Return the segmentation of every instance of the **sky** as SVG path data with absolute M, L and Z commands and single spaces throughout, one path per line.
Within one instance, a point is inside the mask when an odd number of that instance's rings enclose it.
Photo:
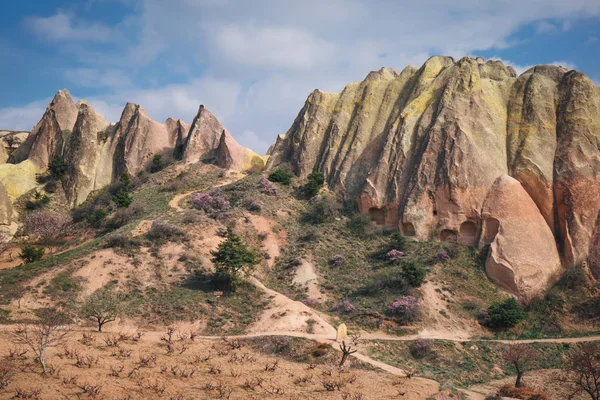
M 29 0 L 5 2 L 0 17 L 0 129 L 30 130 L 41 117 L 49 101 L 59 89 L 68 88 L 75 99 L 85 99 L 110 121 L 117 122 L 126 102 L 141 103 L 151 118 L 163 122 L 168 116 L 191 122 L 201 103 L 214 113 L 241 144 L 263 153 L 279 134 L 287 131 L 311 91 L 315 89 L 338 92 L 349 82 L 362 80 L 369 72 L 385 66 L 400 70 L 409 65 L 419 66 L 432 55 L 475 56 L 502 60 L 520 73 L 536 64 L 555 64 L 582 71 L 600 85 L 600 0 L 434 0 L 428 1 L 372 0 Z

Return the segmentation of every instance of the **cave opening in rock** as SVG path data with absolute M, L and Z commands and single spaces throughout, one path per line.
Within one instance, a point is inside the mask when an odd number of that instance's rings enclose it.
M 370 208 L 369 210 L 369 214 L 371 221 L 376 223 L 378 225 L 384 225 L 385 223 L 385 212 L 383 209 L 377 208 Z
M 408 237 L 415 236 L 416 236 L 416 232 L 413 224 L 409 222 L 406 222 L 402 224 L 402 234 L 405 236 L 410 236 Z
M 498 220 L 494 218 L 488 218 L 485 220 L 484 227 L 484 235 L 483 239 L 485 243 L 490 243 L 492 242 L 499 231 L 499 220 Z
M 460 225 L 459 231 L 460 235 L 460 239 L 463 244 L 474 245 L 476 241 L 477 232 L 477 228 L 476 224 L 472 221 L 469 220 L 464 222 Z
M 440 240 L 445 241 L 457 241 L 458 237 L 458 231 L 449 229 L 445 229 L 441 231 L 440 236 Z

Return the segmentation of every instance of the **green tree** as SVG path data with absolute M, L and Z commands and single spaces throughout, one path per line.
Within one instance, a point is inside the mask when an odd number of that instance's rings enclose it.
M 518 323 L 524 319 L 526 315 L 523 309 L 512 296 L 504 301 L 493 303 L 488 309 L 488 316 L 485 323 L 488 327 L 495 329 L 505 329 L 513 327 Z
M 217 250 L 211 252 L 213 257 L 211 260 L 215 265 L 216 269 L 213 275 L 213 284 L 219 288 L 228 288 L 234 292 L 244 276 L 249 275 L 255 268 L 261 259 L 256 251 L 247 247 L 240 237 L 228 227 L 226 240 L 219 244 Z
M 108 290 L 100 290 L 95 292 L 87 298 L 81 309 L 82 317 L 94 319 L 98 325 L 98 331 L 101 332 L 104 325 L 114 321 L 122 314 L 123 310 L 124 299 L 122 295 Z
M 406 242 L 406 238 L 399 232 L 395 232 L 391 235 L 390 240 L 390 246 L 392 249 L 396 249 L 402 251 L 405 249 Z
M 423 282 L 424 282 L 426 274 L 426 270 L 420 265 L 415 262 L 407 262 L 402 264 L 402 275 L 406 280 L 410 286 L 415 287 L 420 287 Z
M 51 161 L 48 166 L 49 169 L 53 177 L 58 178 L 60 178 L 66 173 L 67 169 L 67 165 L 63 157 L 59 156 L 55 156 Z
M 318 194 L 325 181 L 324 175 L 319 172 L 313 172 L 307 176 L 308 180 L 306 184 L 301 187 L 301 193 L 308 198 L 312 198 Z
M 45 248 L 42 247 L 28 246 L 23 247 L 19 256 L 21 258 L 26 262 L 24 263 L 30 263 L 35 262 L 41 260 L 45 252 Z
M 133 199 L 131 195 L 126 189 L 122 188 L 120 188 L 113 196 L 113 200 L 117 206 L 118 207 L 122 208 L 126 208 L 130 206 L 133 201 Z

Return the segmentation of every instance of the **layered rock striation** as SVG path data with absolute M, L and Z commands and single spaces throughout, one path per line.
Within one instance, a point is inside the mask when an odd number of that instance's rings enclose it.
M 591 261 L 589 256 L 595 253 L 594 244 L 599 242 L 600 180 L 600 89 L 582 73 L 555 66 L 537 66 L 518 76 L 513 69 L 497 61 L 467 58 L 456 61 L 449 57 L 431 57 L 420 69 L 410 66 L 399 72 L 385 68 L 369 74 L 364 81 L 347 85 L 341 93 L 312 92 L 286 135 L 280 135 L 271 150 L 267 168 L 288 164 L 301 178 L 315 170 L 324 173 L 330 188 L 358 202 L 359 209 L 377 223 L 400 229 L 405 235 L 424 240 L 434 237 L 471 244 L 493 244 L 487 267 L 491 277 L 512 293 L 526 299 L 533 297 L 560 271 L 561 264 L 548 249 L 555 248 L 567 267 Z M 506 198 L 516 206 L 501 218 L 488 216 L 495 214 L 486 204 L 495 204 L 490 197 L 498 193 L 497 182 L 500 177 L 511 177 L 521 187 Z M 527 215 L 536 214 L 536 227 L 543 220 L 546 233 L 536 230 L 537 238 L 524 237 L 526 229 L 510 221 L 521 216 L 517 203 L 529 199 Z M 522 257 L 513 238 L 525 239 L 531 253 L 545 253 L 550 259 L 537 263 Z M 488 217 L 498 222 L 498 232 L 506 232 L 505 238 L 485 237 Z M 514 272 L 511 285 L 505 272 L 498 276 L 500 265 Z

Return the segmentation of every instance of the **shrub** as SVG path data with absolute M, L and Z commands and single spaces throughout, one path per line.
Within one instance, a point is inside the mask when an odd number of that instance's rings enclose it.
M 578 314 L 579 317 L 585 319 L 591 319 L 600 318 L 600 296 L 596 296 L 594 297 L 574 306 L 573 311 Z
M 399 232 L 393 232 L 390 238 L 390 243 L 392 247 L 401 251 L 405 249 L 406 242 L 406 238 Z
M 314 298 L 306 298 L 301 300 L 301 302 L 307 306 L 313 308 L 317 308 L 320 304 L 319 300 Z
M 586 272 L 582 266 L 576 266 L 578 267 L 568 269 L 564 272 L 557 284 L 561 288 L 569 290 L 574 290 L 581 289 L 587 287 L 589 283 L 587 277 Z
M 415 287 L 420 287 L 423 282 L 424 282 L 426 274 L 426 270 L 420 265 L 415 262 L 407 262 L 402 264 L 402 271 L 401 276 L 407 281 L 410 286 Z
M 415 358 L 422 358 L 429 354 L 431 351 L 431 342 L 428 340 L 423 339 L 419 339 L 412 343 L 410 347 L 410 351 L 411 355 Z
M 86 219 L 89 224 L 93 227 L 98 228 L 102 222 L 107 216 L 109 212 L 105 209 L 101 208 L 95 208 L 91 210 L 91 212 L 87 215 Z
M 164 165 L 162 159 L 162 155 L 158 154 L 155 154 L 153 158 L 152 163 L 149 169 L 151 173 L 154 173 L 159 171 L 163 169 Z
M 311 198 L 315 196 L 319 193 L 321 187 L 323 186 L 325 179 L 323 174 L 319 172 L 313 172 L 307 176 L 308 180 L 307 183 L 303 185 L 300 189 L 301 194 L 307 198 Z
M 146 235 L 147 238 L 153 241 L 161 242 L 180 239 L 184 237 L 185 233 L 178 227 L 176 225 L 170 224 L 160 220 L 155 220 L 152 225 L 149 231 Z
M 119 228 L 127 224 L 142 215 L 144 211 L 142 207 L 138 205 L 134 205 L 130 207 L 118 209 L 109 220 L 106 224 L 106 228 L 109 230 L 114 230 Z
M 19 257 L 23 259 L 25 263 L 30 263 L 35 262 L 41 260 L 46 250 L 42 247 L 26 246 L 22 248 Z
M 227 231 L 227 239 L 220 243 L 216 251 L 211 251 L 212 258 L 211 260 L 215 265 L 215 271 L 213 275 L 213 284 L 219 288 L 227 288 L 234 292 L 244 276 L 248 276 L 255 269 L 256 265 L 260 262 L 260 258 L 256 251 L 247 247 L 243 242 L 240 237 L 233 233 L 230 227 Z
M 333 311 L 341 313 L 351 313 L 356 311 L 356 307 L 347 299 L 346 299 L 341 302 L 334 304 L 332 308 Z
M 261 176 L 258 182 L 259 191 L 263 194 L 268 195 L 275 195 L 276 193 L 276 189 L 272 183 L 266 178 L 263 176 Z
M 46 205 L 51 201 L 50 197 L 46 194 L 36 191 L 33 196 L 34 200 L 28 200 L 25 204 L 26 208 L 30 210 L 36 210 L 41 208 Z
M 361 235 L 366 234 L 368 230 L 371 226 L 371 222 L 368 216 L 360 214 L 358 214 L 351 217 L 347 224 L 348 229 L 357 235 Z
M 39 237 L 42 241 L 48 241 L 57 237 L 63 233 L 65 228 L 70 222 L 70 218 L 66 215 L 57 212 L 46 210 L 39 210 L 27 215 L 24 222 L 24 229 L 27 234 Z
M 47 193 L 55 193 L 58 188 L 58 184 L 57 181 L 53 181 L 50 181 L 45 184 L 44 189 Z
M 126 208 L 130 206 L 133 201 L 133 199 L 131 195 L 128 191 L 123 188 L 121 188 L 117 190 L 117 191 L 113 196 L 112 198 L 117 207 L 122 208 Z
M 401 260 L 401 259 L 404 255 L 404 252 L 400 251 L 396 249 L 393 249 L 386 253 L 386 259 L 391 262 L 395 262 Z
M 139 240 L 131 238 L 124 234 L 113 234 L 115 235 L 108 236 L 105 243 L 105 247 L 108 248 L 134 249 L 140 248 L 141 244 Z
M 337 254 L 332 257 L 330 261 L 330 264 L 335 267 L 339 267 L 343 265 L 345 260 L 344 256 L 340 254 Z
M 507 397 L 515 399 L 528 400 L 549 400 L 548 395 L 543 392 L 537 390 L 532 388 L 526 387 L 519 387 L 519 388 L 509 385 L 505 385 L 499 389 L 498 394 L 500 396 Z
M 255 200 L 250 199 L 246 199 L 244 203 L 244 207 L 249 211 L 253 211 L 256 212 L 261 211 L 262 208 L 260 204 Z
M 419 300 L 412 296 L 402 296 L 392 302 L 392 303 L 388 308 L 388 313 L 394 317 L 401 322 L 407 322 L 416 320 L 419 316 L 420 312 L 420 307 L 418 301 Z
M 316 197 L 310 200 L 309 205 L 309 209 L 303 214 L 302 218 L 303 222 L 315 224 L 320 224 L 334 220 L 339 214 L 340 210 L 340 206 L 336 199 L 330 195 L 326 197 Z
M 487 310 L 487 319 L 483 322 L 487 326 L 494 329 L 504 329 L 511 328 L 524 319 L 526 315 L 523 309 L 514 298 L 511 297 L 501 302 L 493 303 Z
M 287 186 L 291 184 L 293 176 L 294 176 L 293 173 L 278 168 L 269 174 L 268 179 L 269 181 L 273 182 L 280 183 Z
M 55 156 L 51 161 L 48 166 L 49 170 L 53 176 L 57 178 L 61 178 L 65 173 L 67 170 L 67 165 L 63 157 L 59 156 Z
M 438 252 L 434 258 L 434 262 L 439 263 L 444 263 L 448 262 L 451 258 L 446 250 L 440 250 L 442 251 Z
M 230 209 L 230 202 L 226 200 L 220 192 L 215 192 L 211 193 L 197 193 L 192 196 L 192 206 L 197 209 L 203 211 L 209 216 L 216 217 Z

